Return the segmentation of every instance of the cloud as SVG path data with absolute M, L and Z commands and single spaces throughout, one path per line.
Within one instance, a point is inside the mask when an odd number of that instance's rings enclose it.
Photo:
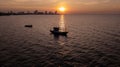
M 54 4 L 64 3 L 62 2 L 66 3 L 65 2 L 69 4 L 73 4 L 78 5 L 82 4 L 83 5 L 93 5 L 97 4 L 110 2 L 112 0 L 78 0 L 80 1 L 76 0 L 0 0 L 0 4 L 3 5 L 9 5 L 7 4 L 14 5 L 22 5 L 23 6 L 30 5 L 28 6 L 33 5 L 37 5 L 35 6 L 41 5 L 45 5 L 43 6 L 47 5 L 50 6 Z
M 68 2 L 71 4 L 76 4 L 81 5 L 79 4 L 88 5 L 94 5 L 104 3 L 108 3 L 112 0 L 80 0 L 78 1 L 73 0 L 69 1 L 65 1 Z
M 61 5 L 67 6 L 69 8 L 73 10 L 77 10 L 78 12 L 82 10 L 85 10 L 83 11 L 88 10 L 88 11 L 95 10 L 103 10 L 108 9 L 106 10 L 110 9 L 108 10 L 113 10 L 117 9 L 115 10 L 120 10 L 120 3 L 119 5 L 120 1 L 120 0 L 0 0 L 0 7 L 1 11 L 3 9 L 11 9 L 9 8 L 18 9 L 42 9 L 40 10 L 44 9 L 48 10 L 46 9 L 51 9 Z

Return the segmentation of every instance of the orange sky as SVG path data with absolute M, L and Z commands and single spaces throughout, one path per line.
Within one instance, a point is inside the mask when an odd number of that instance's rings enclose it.
M 87 14 L 85 13 L 90 14 L 107 14 L 105 13 L 110 14 L 120 14 L 120 0 L 0 0 L 0 11 L 11 11 L 9 10 L 18 11 L 33 11 L 37 9 L 38 10 L 44 11 L 45 10 L 50 10 L 55 11 L 53 10 L 58 10 L 59 7 L 62 6 L 66 7 L 66 12 L 64 13 L 69 14 Z

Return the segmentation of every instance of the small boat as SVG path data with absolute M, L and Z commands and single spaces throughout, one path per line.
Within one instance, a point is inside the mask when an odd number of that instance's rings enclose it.
M 53 30 L 50 30 L 51 33 L 55 35 L 65 35 L 66 36 L 68 32 L 64 31 L 65 32 L 58 31 L 61 29 L 58 27 L 53 27 Z
M 25 27 L 32 27 L 32 25 L 25 25 Z

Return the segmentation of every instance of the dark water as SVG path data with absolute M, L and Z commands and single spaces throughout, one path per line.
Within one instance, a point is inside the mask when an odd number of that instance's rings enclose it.
M 57 15 L 42 15 L 38 16 L 34 15 L 28 16 L 1 16 L 0 19 L 0 66 L 5 67 L 120 67 L 120 15 L 67 15 L 63 16 Z M 57 25 L 61 25 L 62 29 L 65 30 L 69 31 L 68 36 L 66 37 L 62 36 L 56 37 L 50 34 L 49 30 L 54 26 L 59 26 Z M 27 24 L 32 24 L 34 28 L 26 28 L 23 26 Z

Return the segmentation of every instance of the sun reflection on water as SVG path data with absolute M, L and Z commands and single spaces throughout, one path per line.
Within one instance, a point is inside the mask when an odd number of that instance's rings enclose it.
M 60 30 L 61 32 L 65 32 L 66 30 L 65 26 L 64 15 L 62 15 L 60 16 L 60 20 L 59 24 Z

